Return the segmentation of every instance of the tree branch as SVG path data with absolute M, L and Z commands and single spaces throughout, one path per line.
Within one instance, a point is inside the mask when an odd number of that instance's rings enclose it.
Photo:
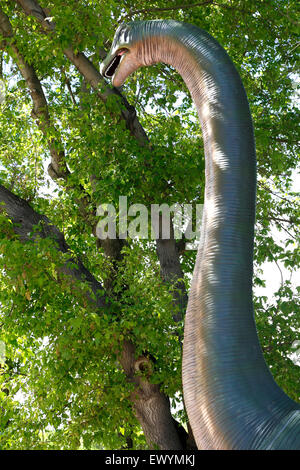
M 75 53 L 71 45 L 64 48 L 63 51 L 65 55 L 74 65 L 96 92 L 98 96 L 105 104 L 110 96 L 114 96 L 118 97 L 120 102 L 119 111 L 121 118 L 125 120 L 127 127 L 132 135 L 138 141 L 141 146 L 149 146 L 149 140 L 145 131 L 138 120 L 134 107 L 129 104 L 126 98 L 122 95 L 120 91 L 115 88 L 109 87 L 100 73 L 82 52 Z M 48 16 L 35 0 L 16 0 L 27 15 L 34 16 L 42 25 L 45 31 L 48 32 L 54 31 L 55 27 L 55 23 L 50 20 Z M 99 85 L 101 85 L 101 91 Z
M 47 137 L 51 158 L 51 172 L 58 178 L 66 178 L 69 173 L 70 173 L 66 165 L 65 156 L 63 150 L 56 150 L 62 145 L 58 142 L 49 138 L 48 134 L 52 127 L 55 133 L 55 129 L 51 122 L 46 99 L 43 89 L 33 67 L 27 63 L 17 47 L 14 37 L 12 28 L 9 19 L 5 13 L 0 8 L 0 32 L 4 38 L 9 38 L 10 40 L 7 45 L 16 61 L 20 71 L 29 89 L 34 107 L 32 112 L 32 116 L 36 121 L 43 133 Z
M 69 247 L 66 242 L 62 233 L 50 221 L 47 217 L 36 212 L 31 207 L 26 201 L 14 194 L 0 184 L 0 202 L 6 213 L 12 221 L 14 225 L 13 230 L 19 237 L 21 241 L 26 242 L 32 240 L 38 236 L 42 238 L 50 238 L 54 240 L 58 251 L 65 253 L 70 253 L 70 257 L 63 267 L 63 272 L 76 280 L 87 282 L 92 290 L 95 300 L 87 291 L 87 296 L 90 302 L 97 308 L 107 308 L 110 303 L 106 295 L 98 294 L 103 291 L 103 287 L 87 269 L 79 258 L 76 259 L 71 255 Z
M 63 67 L 61 67 L 61 71 L 64 78 L 64 82 L 67 87 L 69 93 L 71 98 L 72 103 L 75 105 L 76 105 L 76 100 L 73 93 L 70 81 Z
M 25 81 L 29 89 L 33 104 L 32 116 L 48 141 L 48 146 L 51 157 L 51 162 L 48 168 L 48 172 L 53 181 L 61 182 L 60 180 L 66 181 L 66 189 L 79 189 L 83 196 L 77 199 L 80 213 L 85 221 L 92 224 L 92 229 L 95 230 L 95 221 L 91 222 L 91 217 L 94 217 L 94 213 L 87 209 L 90 202 L 90 196 L 79 183 L 78 185 L 69 182 L 69 177 L 71 174 L 67 166 L 65 153 L 62 147 L 62 143 L 57 137 L 53 138 L 52 135 L 57 135 L 57 131 L 51 120 L 48 109 L 48 104 L 42 86 L 32 65 L 28 64 L 20 52 L 17 46 L 9 19 L 5 13 L 0 9 L 0 32 L 4 37 L 9 39 L 7 46 L 16 62 Z

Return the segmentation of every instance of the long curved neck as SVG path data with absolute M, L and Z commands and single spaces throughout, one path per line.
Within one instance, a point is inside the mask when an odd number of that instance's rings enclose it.
M 205 184 L 205 200 L 201 239 L 190 293 L 185 325 L 183 361 L 183 384 L 185 403 L 198 448 L 215 449 L 279 448 L 293 445 L 292 431 L 299 421 L 298 406 L 284 394 L 274 381 L 264 361 L 257 336 L 253 314 L 252 295 L 253 245 L 254 231 L 256 179 L 256 156 L 251 117 L 246 94 L 239 76 L 226 52 L 210 35 L 194 26 L 170 21 L 159 21 L 144 23 L 140 44 L 137 48 L 138 61 L 146 65 L 158 62 L 165 62 L 176 68 L 189 89 L 198 111 L 203 133 L 206 165 Z
M 205 251 L 205 265 L 211 268 L 211 284 L 220 288 L 217 295 L 226 296 L 239 288 L 243 289 L 244 295 L 247 287 L 247 296 L 243 295 L 243 303 L 247 300 L 247 315 L 252 301 L 252 266 L 255 211 L 256 171 L 256 158 L 252 122 L 246 94 L 240 78 L 229 57 L 221 46 L 210 35 L 196 27 L 171 21 L 150 22 L 139 51 L 141 61 L 147 65 L 157 62 L 165 62 L 174 67 L 183 78 L 191 94 L 197 109 L 203 134 L 206 166 L 205 175 L 205 231 L 205 245 L 202 239 L 201 253 Z M 216 291 L 212 302 L 216 301 Z

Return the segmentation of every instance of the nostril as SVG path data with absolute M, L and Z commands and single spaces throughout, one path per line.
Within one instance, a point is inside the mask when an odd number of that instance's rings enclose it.
M 124 48 L 120 49 L 117 53 L 118 56 L 120 56 L 126 53 L 127 51 L 128 53 L 128 49 Z

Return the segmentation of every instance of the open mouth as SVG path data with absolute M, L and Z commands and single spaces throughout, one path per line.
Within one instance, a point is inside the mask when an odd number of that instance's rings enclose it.
M 128 49 L 124 48 L 118 50 L 113 58 L 107 66 L 104 71 L 103 74 L 106 78 L 111 78 L 114 74 L 120 62 L 123 55 L 127 52 L 128 52 Z

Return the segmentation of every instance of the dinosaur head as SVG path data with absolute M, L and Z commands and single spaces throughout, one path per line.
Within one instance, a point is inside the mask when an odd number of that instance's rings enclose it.
M 134 27 L 130 24 L 124 24 L 119 27 L 115 34 L 111 48 L 107 56 L 101 65 L 100 71 L 103 76 L 112 80 L 112 84 L 115 86 L 121 86 L 129 75 L 140 66 L 142 65 L 137 59 L 135 34 Z
M 121 86 L 125 81 L 127 77 L 141 66 L 150 65 L 156 62 L 155 57 L 155 41 L 153 41 L 154 36 L 158 34 L 159 26 L 162 22 L 161 20 L 154 20 L 150 21 L 137 21 L 126 24 L 122 24 L 118 29 L 115 34 L 111 48 L 107 56 L 101 65 L 100 71 L 103 76 L 112 80 L 112 84 L 117 87 Z

